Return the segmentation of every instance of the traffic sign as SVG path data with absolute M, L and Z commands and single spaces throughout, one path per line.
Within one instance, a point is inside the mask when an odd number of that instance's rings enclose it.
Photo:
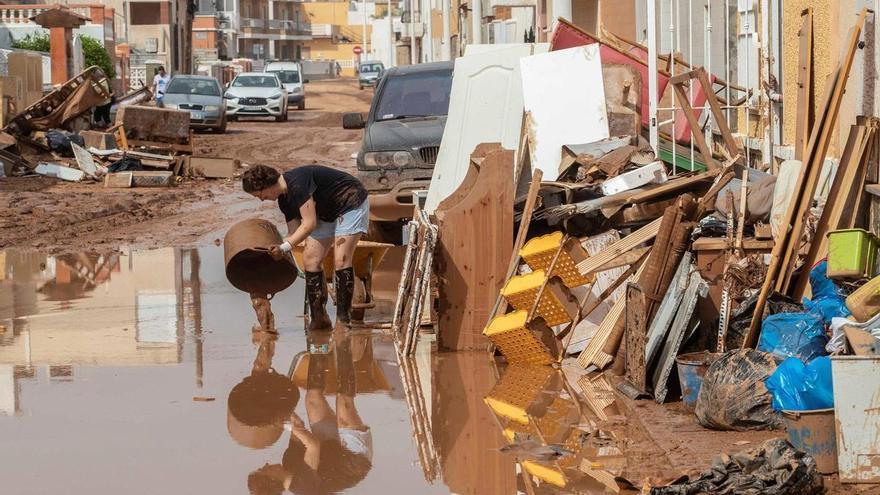
M 357 45 L 353 47 L 353 53 L 357 55 L 359 55 L 364 52 L 363 51 L 362 47 Z

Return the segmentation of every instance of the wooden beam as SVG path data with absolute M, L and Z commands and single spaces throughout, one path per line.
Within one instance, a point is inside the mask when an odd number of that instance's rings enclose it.
M 599 268 L 640 245 L 653 239 L 659 230 L 662 218 L 657 219 L 607 247 L 599 253 L 586 259 L 577 265 L 577 269 L 581 274 L 586 275 L 599 271 Z
M 694 138 L 706 165 L 710 170 L 718 167 L 714 160 L 713 155 L 701 131 L 701 127 L 686 94 L 681 86 L 682 82 L 676 82 L 675 79 L 682 76 L 678 76 L 670 80 L 679 104 L 688 122 L 692 132 L 692 137 Z
M 802 160 L 808 143 L 810 131 L 812 124 L 812 88 L 813 66 L 812 56 L 813 48 L 813 19 L 812 8 L 808 7 L 802 14 L 803 22 L 798 34 L 800 42 L 799 49 L 797 105 L 795 140 L 795 159 Z

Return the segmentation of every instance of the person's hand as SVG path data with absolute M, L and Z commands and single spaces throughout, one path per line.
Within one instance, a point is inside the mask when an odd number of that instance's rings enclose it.
M 284 257 L 285 253 L 281 250 L 280 246 L 273 246 L 269 248 L 269 253 L 272 258 L 276 261 L 280 261 L 285 258 Z

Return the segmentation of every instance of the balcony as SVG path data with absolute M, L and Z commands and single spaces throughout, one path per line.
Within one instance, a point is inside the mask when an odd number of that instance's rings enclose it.
M 414 23 L 394 21 L 394 32 L 400 34 L 401 38 L 409 38 L 413 36 L 417 38 L 424 36 L 425 26 L 419 22 Z
M 311 25 L 307 23 L 294 21 L 295 20 L 275 19 L 268 21 L 268 28 L 291 32 L 295 32 L 305 34 L 310 34 L 312 30 Z
M 262 19 L 246 18 L 241 18 L 241 22 L 240 24 L 241 28 L 247 28 L 264 29 L 266 26 L 266 21 Z
M 0 9 L 0 24 L 27 24 L 35 25 L 37 24 L 29 19 L 43 12 L 51 7 L 33 7 L 26 5 L 3 5 Z M 91 13 L 89 7 L 75 7 L 69 9 L 74 13 L 90 19 Z
M 333 38 L 335 34 L 337 37 L 339 33 L 337 25 L 329 24 L 311 24 L 311 32 L 313 37 L 318 38 Z

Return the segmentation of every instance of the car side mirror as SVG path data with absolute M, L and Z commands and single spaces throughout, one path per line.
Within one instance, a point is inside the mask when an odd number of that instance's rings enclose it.
M 361 129 L 365 128 L 366 123 L 364 119 L 363 114 L 356 112 L 351 113 L 347 113 L 343 115 L 343 129 Z

